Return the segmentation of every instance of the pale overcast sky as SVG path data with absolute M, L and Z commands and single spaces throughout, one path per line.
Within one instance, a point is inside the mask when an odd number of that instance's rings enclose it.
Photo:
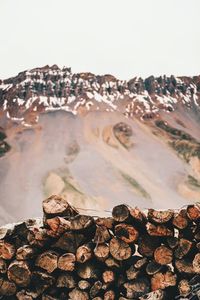
M 110 73 L 123 79 L 128 79 L 136 75 L 143 76 L 166 74 L 185 75 L 195 75 L 200 74 L 200 0 L 77 0 L 0 0 L 0 78 L 12 77 L 23 70 L 48 64 L 57 64 L 61 67 L 66 66 L 71 66 L 74 72 L 89 71 L 99 74 Z

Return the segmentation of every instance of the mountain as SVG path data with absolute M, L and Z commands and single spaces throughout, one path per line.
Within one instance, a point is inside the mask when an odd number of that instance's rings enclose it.
M 97 214 L 110 214 L 110 208 L 119 203 L 126 203 L 144 208 L 151 207 L 158 208 L 179 207 L 200 199 L 200 76 L 188 77 L 163 76 L 157 77 L 151 76 L 145 79 L 135 77 L 129 81 L 119 80 L 110 74 L 101 76 L 90 73 L 73 74 L 70 68 L 63 68 L 53 65 L 21 72 L 17 76 L 0 81 L 0 192 L 2 206 L 0 212 L 1 223 L 13 222 L 24 218 L 41 216 L 40 205 L 43 198 L 52 194 L 61 194 L 78 207 Z

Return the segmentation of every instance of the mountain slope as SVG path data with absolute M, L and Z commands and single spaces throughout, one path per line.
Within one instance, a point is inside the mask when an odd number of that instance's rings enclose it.
M 10 222 L 29 217 L 41 215 L 40 203 L 44 197 L 54 193 L 65 195 L 72 203 L 81 208 L 100 210 L 103 214 L 116 204 L 124 202 L 144 208 L 149 207 L 165 208 L 172 207 L 177 207 L 200 199 L 200 112 L 199 105 L 200 77 L 161 77 L 157 78 L 151 77 L 145 80 L 135 78 L 127 82 L 118 80 L 111 75 L 99 76 L 89 73 L 74 74 L 67 68 L 61 70 L 56 66 L 50 67 L 46 66 L 21 73 L 17 76 L 1 82 L 0 91 L 1 114 L 0 125 L 8 137 L 3 140 L 11 147 L 0 160 L 0 191 L 2 207 L 0 211 L 1 223 Z

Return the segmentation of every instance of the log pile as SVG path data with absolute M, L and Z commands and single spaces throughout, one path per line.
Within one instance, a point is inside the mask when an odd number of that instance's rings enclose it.
M 158 211 L 151 209 L 145 214 L 137 208 L 132 208 L 126 205 L 119 205 L 113 208 L 111 217 L 94 217 L 81 214 L 65 200 L 58 196 L 52 196 L 43 201 L 44 219 L 40 224 L 34 220 L 29 220 L 15 225 L 11 228 L 6 227 L 0 229 L 0 299 L 9 299 L 30 300 L 34 299 L 51 300 L 63 300 L 72 299 L 85 300 L 92 299 L 96 300 L 129 299 L 151 300 L 200 299 L 200 252 L 200 204 L 191 205 L 177 212 L 172 210 L 164 211 Z

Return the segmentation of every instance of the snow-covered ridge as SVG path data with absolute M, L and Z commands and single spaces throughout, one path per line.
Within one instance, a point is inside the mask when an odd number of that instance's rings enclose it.
M 15 77 L 0 81 L 0 107 L 5 112 L 7 117 L 20 122 L 24 121 L 24 114 L 32 112 L 37 113 L 41 111 L 64 110 L 77 114 L 81 110 L 87 111 L 91 110 L 118 111 L 124 113 L 127 117 L 131 117 L 135 116 L 141 119 L 150 118 L 159 113 L 160 109 L 169 112 L 174 111 L 178 105 L 183 104 L 189 108 L 193 106 L 200 108 L 200 76 L 192 77 L 167 77 L 165 76 L 156 78 L 152 76 L 148 78 L 144 79 L 136 77 L 128 81 L 116 79 L 114 76 L 110 75 L 97 76 L 91 73 L 83 73 L 73 74 L 70 68 L 66 68 L 60 69 L 55 65 L 51 67 L 47 66 L 25 71 L 20 73 Z

